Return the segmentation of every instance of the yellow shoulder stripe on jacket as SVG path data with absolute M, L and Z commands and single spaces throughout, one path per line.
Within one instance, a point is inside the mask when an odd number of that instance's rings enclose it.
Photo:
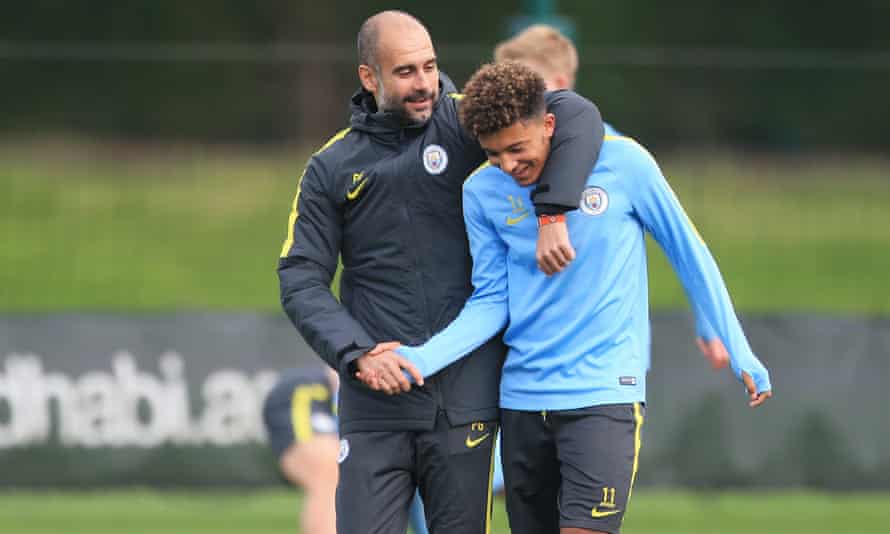
M 447 93 L 447 96 L 455 100 L 462 100 L 465 96 L 464 94 L 460 93 L 453 92 L 451 93 Z
M 288 225 L 287 236 L 280 253 L 280 257 L 283 258 L 287 256 L 293 244 L 294 238 L 294 227 L 299 214 L 298 207 L 301 190 L 302 181 L 306 172 L 305 167 L 297 182 L 297 190 L 292 205 L 288 220 Z M 343 138 L 352 130 L 350 126 L 338 132 L 316 151 L 313 155 L 318 155 Z
M 343 138 L 351 131 L 351 126 L 343 129 L 338 132 L 323 145 L 320 149 L 316 151 L 313 155 L 319 154 L 327 149 L 335 143 Z
M 679 206 L 691 228 L 701 243 L 707 246 L 703 237 L 691 219 L 688 215 L 680 202 L 678 197 L 666 177 L 663 177 L 668 189 Z M 604 137 L 604 141 L 626 141 L 631 143 L 641 150 L 651 161 L 656 168 L 660 168 L 654 158 L 648 150 L 632 138 L 624 136 L 606 135 Z
M 486 161 L 478 166 L 475 170 L 470 173 L 464 181 L 464 185 L 465 184 L 474 176 L 484 169 L 490 166 L 492 164 L 488 161 Z

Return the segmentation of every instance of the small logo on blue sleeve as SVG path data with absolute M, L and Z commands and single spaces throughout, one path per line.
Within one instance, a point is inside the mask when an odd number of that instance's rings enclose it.
M 620 376 L 619 379 L 619 384 L 625 386 L 637 386 L 637 378 L 633 376 Z

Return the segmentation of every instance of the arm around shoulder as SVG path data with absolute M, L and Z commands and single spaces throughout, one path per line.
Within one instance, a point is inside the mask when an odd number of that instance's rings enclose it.
M 556 117 L 554 134 L 551 143 L 551 150 L 541 175 L 540 183 L 532 195 L 537 215 L 560 213 L 578 208 L 582 192 L 599 156 L 603 141 L 604 129 L 601 115 L 597 107 L 590 101 L 571 91 L 564 90 L 547 93 L 547 110 Z

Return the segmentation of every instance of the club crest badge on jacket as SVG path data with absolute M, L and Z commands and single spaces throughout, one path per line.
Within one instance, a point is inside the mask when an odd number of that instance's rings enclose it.
M 436 175 L 440 174 L 445 171 L 448 164 L 448 156 L 446 151 L 441 146 L 434 144 L 430 144 L 424 150 L 422 156 L 423 164 L 426 171 L 431 174 Z

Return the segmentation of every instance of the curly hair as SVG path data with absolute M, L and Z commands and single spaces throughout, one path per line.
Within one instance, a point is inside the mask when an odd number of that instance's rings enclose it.
M 472 76 L 463 89 L 464 97 L 460 102 L 459 119 L 462 125 L 472 137 L 485 136 L 510 126 L 517 122 L 541 115 L 545 110 L 545 85 L 541 76 L 522 64 L 512 61 L 485 64 Z

